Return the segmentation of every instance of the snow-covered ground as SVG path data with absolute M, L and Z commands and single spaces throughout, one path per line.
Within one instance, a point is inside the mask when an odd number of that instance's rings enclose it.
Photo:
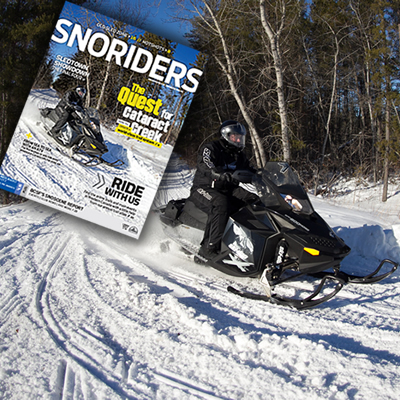
M 400 270 L 384 281 L 373 285 L 348 285 L 333 299 L 314 309 L 301 311 L 241 298 L 226 291 L 226 285 L 255 288 L 257 281 L 231 278 L 209 268 L 196 265 L 163 235 L 156 212 L 152 212 L 138 241 L 30 201 L 0 209 L 0 399 L 248 399 L 398 399 L 400 391 Z M 380 205 L 378 195 L 356 210 L 353 192 L 332 200 L 311 197 L 314 207 L 353 250 L 343 263 L 343 269 L 348 271 L 371 270 L 385 256 L 400 262 L 400 219 L 396 214 L 400 209 L 400 193 L 394 186 L 390 194 L 390 204 Z M 181 167 L 178 158 L 174 156 L 163 180 L 156 205 L 163 204 L 169 197 L 186 197 L 193 172 Z

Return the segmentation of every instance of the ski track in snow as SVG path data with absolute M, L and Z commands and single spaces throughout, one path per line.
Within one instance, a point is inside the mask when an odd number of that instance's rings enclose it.
M 51 399 L 294 399 L 397 399 L 400 391 L 400 349 L 398 345 L 400 337 L 400 279 L 399 272 L 382 282 L 372 285 L 346 285 L 335 298 L 313 310 L 301 311 L 241 298 L 225 291 L 228 285 L 255 290 L 259 288 L 255 280 L 232 278 L 206 267 L 198 266 L 163 234 L 156 211 L 151 213 L 139 242 L 127 237 L 29 201 L 0 209 L 0 264 L 2 278 L 0 282 L 0 397 L 6 399 L 46 398 Z M 354 249 L 343 263 L 343 269 L 356 272 L 366 268 L 374 268 L 384 256 L 400 261 L 400 250 L 389 221 L 364 212 L 345 209 L 314 198 L 314 205 L 336 232 Z M 189 169 L 179 169 L 179 160 L 173 158 L 162 183 L 156 207 L 172 198 L 186 197 L 193 174 Z M 296 284 L 288 285 L 281 290 L 291 290 Z

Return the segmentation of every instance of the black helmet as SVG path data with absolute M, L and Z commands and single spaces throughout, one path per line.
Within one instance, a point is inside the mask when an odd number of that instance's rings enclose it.
M 226 145 L 229 149 L 239 151 L 243 150 L 245 146 L 246 130 L 244 126 L 240 123 L 233 120 L 229 120 L 222 123 L 219 131 L 222 139 L 222 143 Z
M 82 100 L 86 94 L 86 89 L 82 86 L 78 86 L 75 90 L 78 95 Z

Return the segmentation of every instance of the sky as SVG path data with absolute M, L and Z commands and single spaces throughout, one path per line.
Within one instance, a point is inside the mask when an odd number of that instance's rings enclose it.
M 127 3 L 132 5 L 141 4 L 141 5 L 146 4 L 145 9 L 150 11 L 146 22 L 140 28 L 185 45 L 190 45 L 184 35 L 190 31 L 190 24 L 186 24 L 179 22 L 173 21 L 173 16 L 177 11 L 177 7 L 172 4 L 171 0 L 126 0 Z M 111 5 L 111 6 L 119 0 L 108 0 L 102 3 L 105 9 Z
M 152 12 L 146 25 L 146 29 L 160 35 L 160 36 L 164 36 L 183 44 L 188 44 L 188 40 L 184 37 L 185 33 L 188 33 L 190 29 L 190 25 L 179 22 L 172 22 L 171 15 L 177 10 L 169 5 L 170 1 L 167 0 L 159 1 L 160 5 L 159 7 L 150 7 L 155 10 Z

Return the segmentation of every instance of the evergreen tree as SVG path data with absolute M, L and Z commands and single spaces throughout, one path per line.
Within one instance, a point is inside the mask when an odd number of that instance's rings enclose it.
M 0 162 L 2 161 L 29 92 L 44 56 L 57 19 L 64 4 L 64 0 L 17 0 L 13 1 L 1 0 L 0 5 L 0 122 Z M 75 0 L 76 4 L 81 4 L 85 1 Z

